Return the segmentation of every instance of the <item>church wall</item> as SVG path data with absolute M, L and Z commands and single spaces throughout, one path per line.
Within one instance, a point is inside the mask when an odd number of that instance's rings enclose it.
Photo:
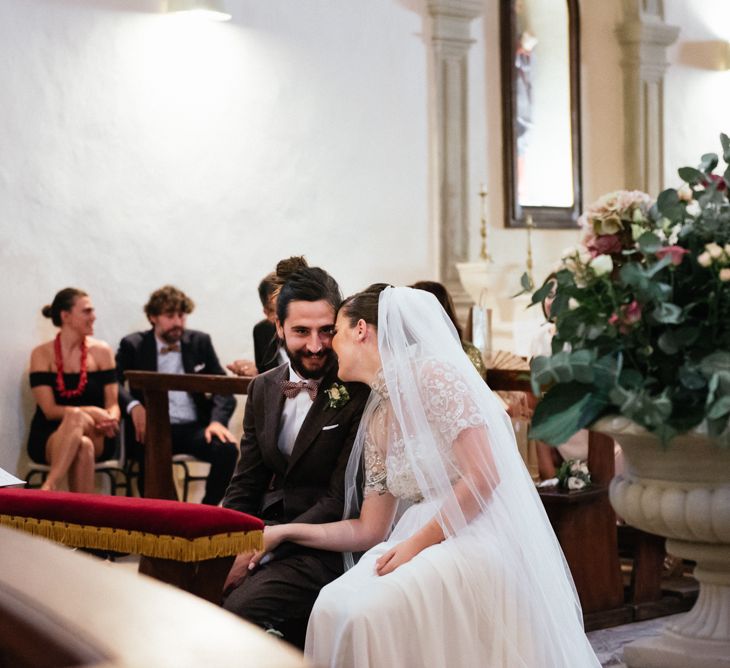
M 420 15 L 390 0 L 352 1 L 237 0 L 228 4 L 235 16 L 229 23 L 185 22 L 157 12 L 157 0 L 3 0 L 0 7 L 0 252 L 4 286 L 0 297 L 6 320 L 0 347 L 0 466 L 24 474 L 25 442 L 33 405 L 26 374 L 30 349 L 56 332 L 39 310 L 61 288 L 69 284 L 89 290 L 97 309 L 96 335 L 115 346 L 124 334 L 147 326 L 141 307 L 152 290 L 170 281 L 189 293 L 198 304 L 187 324 L 210 333 L 223 363 L 252 352 L 251 327 L 262 316 L 255 287 L 280 257 L 305 253 L 310 263 L 328 268 L 348 294 L 378 279 L 401 283 L 432 276 L 435 259 L 427 212 L 426 64 Z
M 26 374 L 30 349 L 55 333 L 39 311 L 62 286 L 75 285 L 89 290 L 97 308 L 97 335 L 115 346 L 122 335 L 147 326 L 141 308 L 151 290 L 169 281 L 189 292 L 198 305 L 188 325 L 211 333 L 223 363 L 252 352 L 251 327 L 261 316 L 255 286 L 280 257 L 301 253 L 331 271 L 347 294 L 379 279 L 399 283 L 436 277 L 438 236 L 430 189 L 429 76 L 421 3 L 416 0 L 228 0 L 235 17 L 228 23 L 183 23 L 156 11 L 158 0 L 3 0 L 0 9 L 0 261 L 4 282 L 0 300 L 6 323 L 0 342 L 0 466 L 24 474 L 25 441 L 33 405 Z M 695 162 L 700 152 L 716 149 L 730 90 L 727 74 L 686 65 L 685 42 L 730 38 L 727 3 L 722 0 L 665 0 L 667 22 L 682 27 L 678 45 L 669 50 L 671 66 L 666 79 L 666 180 L 673 184 L 677 166 Z M 498 1 L 485 0 L 485 16 L 473 22 L 469 67 L 471 260 L 478 254 L 479 183 L 486 183 L 492 254 L 516 286 L 525 262 L 526 231 L 503 229 Z M 613 31 L 622 18 L 621 0 L 581 0 L 584 205 L 610 190 L 633 185 L 624 183 L 621 54 Z M 548 274 L 563 248 L 576 243 L 576 231 L 537 231 L 533 237 L 536 280 Z

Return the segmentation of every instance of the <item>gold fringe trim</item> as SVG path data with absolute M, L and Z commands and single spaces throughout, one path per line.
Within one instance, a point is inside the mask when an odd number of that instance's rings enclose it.
M 99 527 L 26 517 L 0 514 L 0 524 L 52 540 L 68 546 L 137 554 L 185 562 L 191 562 L 235 555 L 244 552 L 263 549 L 263 532 L 259 530 L 224 533 L 192 539 L 168 535 L 163 535 L 105 527 Z

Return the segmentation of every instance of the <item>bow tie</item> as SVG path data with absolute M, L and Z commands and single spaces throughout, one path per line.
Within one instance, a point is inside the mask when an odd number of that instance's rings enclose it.
M 311 400 L 314 401 L 316 397 L 319 385 L 319 381 L 309 380 L 297 381 L 282 381 L 281 384 L 282 391 L 285 397 L 289 399 L 295 398 L 302 390 L 306 390 L 309 394 Z
M 162 346 L 160 350 L 160 354 L 164 355 L 171 352 L 180 352 L 181 348 L 179 343 L 174 343 L 164 346 Z

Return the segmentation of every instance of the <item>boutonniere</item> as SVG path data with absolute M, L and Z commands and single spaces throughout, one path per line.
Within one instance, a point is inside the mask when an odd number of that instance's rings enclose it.
M 350 399 L 350 397 L 347 388 L 343 385 L 336 382 L 330 387 L 324 391 L 329 397 L 328 406 L 330 408 L 340 408 L 346 404 Z

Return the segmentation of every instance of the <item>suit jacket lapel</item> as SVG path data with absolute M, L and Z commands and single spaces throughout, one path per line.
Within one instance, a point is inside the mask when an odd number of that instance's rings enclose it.
M 289 373 L 289 365 L 283 365 L 281 369 L 274 371 L 261 378 L 265 381 L 264 394 L 264 405 L 265 409 L 263 434 L 258 435 L 261 440 L 260 445 L 262 452 L 266 452 L 277 464 L 277 470 L 284 472 L 287 468 L 288 462 L 287 457 L 278 449 L 278 435 L 285 398 L 281 390 L 280 384 L 282 380 L 288 379 Z
M 184 331 L 181 340 L 181 353 L 183 365 L 185 373 L 194 373 L 195 361 L 193 354 L 191 336 L 188 331 Z
M 140 352 L 141 358 L 141 368 L 152 371 L 157 371 L 157 347 L 153 329 L 151 329 L 145 333 L 142 339 L 142 343 Z
M 317 396 L 306 416 L 295 441 L 289 463 L 289 469 L 291 469 L 312 444 L 328 421 L 334 418 L 339 411 L 327 408 L 329 398 L 325 391 L 329 388 L 336 378 L 336 370 L 323 378 L 318 391 Z

